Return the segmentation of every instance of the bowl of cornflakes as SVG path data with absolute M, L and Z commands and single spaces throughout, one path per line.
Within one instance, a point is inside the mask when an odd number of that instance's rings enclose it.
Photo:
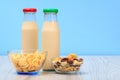
M 77 55 L 72 53 L 73 54 L 70 54 L 66 57 L 57 57 L 53 59 L 52 58 L 52 63 L 54 68 L 57 73 L 75 73 L 79 71 L 80 69 L 80 67 L 83 63 L 83 59 L 82 58 L 78 58 L 78 56 Z
M 18 50 L 16 51 L 8 51 L 8 55 L 10 60 L 12 64 L 16 70 L 18 74 L 37 74 L 42 68 L 44 64 L 47 54 L 47 52 L 45 51 L 37 51 L 39 50 L 35 51 L 37 50 L 32 51 L 34 50 L 29 51 L 25 51 L 19 50 L 21 51 Z

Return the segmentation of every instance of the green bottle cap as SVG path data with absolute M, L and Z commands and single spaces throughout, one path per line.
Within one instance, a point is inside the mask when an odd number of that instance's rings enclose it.
M 43 9 L 44 14 L 45 13 L 49 12 L 58 13 L 58 9 L 52 9 L 54 8 L 50 9 Z

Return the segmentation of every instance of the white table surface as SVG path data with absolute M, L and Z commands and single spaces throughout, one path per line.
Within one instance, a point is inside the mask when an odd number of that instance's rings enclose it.
M 83 65 L 81 67 L 80 71 L 76 74 L 57 74 L 53 71 L 51 72 L 39 71 L 41 72 L 37 75 L 31 75 L 33 76 L 27 75 L 20 75 L 16 74 L 16 72 L 10 62 L 8 57 L 6 56 L 0 56 L 0 80 L 120 80 L 120 56 L 81 56 L 84 60 Z

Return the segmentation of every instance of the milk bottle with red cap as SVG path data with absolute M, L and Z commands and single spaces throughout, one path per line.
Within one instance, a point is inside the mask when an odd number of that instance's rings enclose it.
M 35 14 L 37 10 L 38 9 L 32 8 L 25 8 L 23 9 L 24 15 L 24 21 L 22 27 L 22 50 L 24 51 L 26 51 L 33 50 L 31 51 L 36 50 L 38 49 L 38 26 L 36 22 L 36 19 L 35 16 L 36 18 Z

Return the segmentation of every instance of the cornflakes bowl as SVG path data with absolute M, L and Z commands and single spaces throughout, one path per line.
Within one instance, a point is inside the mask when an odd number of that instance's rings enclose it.
M 81 64 L 82 66 L 83 60 L 82 58 L 77 58 L 79 57 L 75 54 L 70 54 L 66 57 L 57 57 L 52 60 L 52 63 L 54 68 L 57 73 L 75 73 L 79 71 L 80 69 Z
M 40 70 L 40 68 L 41 70 L 46 58 L 47 52 L 43 51 L 9 51 L 8 54 L 9 57 L 11 62 L 16 70 L 18 74 L 35 74 L 39 72 Z

